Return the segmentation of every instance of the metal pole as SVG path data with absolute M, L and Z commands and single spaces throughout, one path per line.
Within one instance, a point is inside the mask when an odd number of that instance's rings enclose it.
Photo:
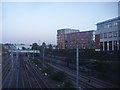
M 33 51 L 33 60 L 34 58 L 34 49 Z
M 78 72 L 79 70 L 78 71 L 79 61 L 78 59 L 79 55 L 78 57 L 79 53 L 78 47 L 77 45 L 76 54 L 76 86 L 78 89 Z
M 43 68 L 44 66 L 44 46 L 43 48 Z
M 11 58 L 12 70 L 13 68 L 13 49 L 11 45 Z

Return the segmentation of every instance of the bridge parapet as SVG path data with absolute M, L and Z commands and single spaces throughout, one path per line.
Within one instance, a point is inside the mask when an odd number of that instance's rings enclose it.
M 9 52 L 18 53 L 40 53 L 40 51 L 38 50 L 9 50 Z

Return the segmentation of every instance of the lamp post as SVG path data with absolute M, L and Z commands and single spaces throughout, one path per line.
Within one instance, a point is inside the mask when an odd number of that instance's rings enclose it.
M 77 44 L 76 53 L 76 87 L 78 87 L 78 75 L 79 67 L 78 69 L 79 65 L 79 58 L 78 60 L 79 56 L 79 51 L 78 46 Z
M 13 68 L 13 47 L 11 45 L 11 60 L 12 70 Z
M 43 47 L 43 68 L 44 66 L 44 45 Z

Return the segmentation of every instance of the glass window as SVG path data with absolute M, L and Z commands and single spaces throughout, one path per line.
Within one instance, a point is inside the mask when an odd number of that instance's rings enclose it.
M 118 36 L 120 37 L 120 29 L 118 32 Z
M 103 33 L 100 34 L 100 39 L 103 39 Z
M 111 28 L 112 27 L 112 23 L 109 23 L 108 26 L 108 28 Z
M 114 41 L 114 50 L 117 50 L 117 41 Z
M 105 28 L 109 28 L 109 24 L 105 24 L 104 27 Z
M 109 41 L 109 50 L 112 51 L 112 41 Z
M 104 38 L 107 38 L 107 33 L 104 33 Z
M 118 22 L 114 22 L 114 26 L 117 26 L 118 24 Z
M 117 23 L 118 25 L 119 27 L 120 25 L 120 21 L 119 19 Z
M 103 42 L 100 42 L 100 50 L 103 51 Z
M 104 44 L 104 49 L 106 52 L 107 48 L 107 42 L 103 42 Z
M 105 25 L 101 24 L 97 26 L 98 31 L 99 30 L 104 28 L 104 26 Z
M 117 37 L 118 36 L 118 32 L 116 31 L 114 31 L 113 34 L 114 37 Z
M 120 49 L 120 39 L 119 41 L 119 51 Z
M 112 32 L 109 32 L 108 35 L 109 38 L 112 38 Z

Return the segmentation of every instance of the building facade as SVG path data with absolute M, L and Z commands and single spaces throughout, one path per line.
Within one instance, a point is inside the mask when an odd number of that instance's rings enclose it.
M 76 49 L 74 48 L 79 47 L 81 49 L 94 49 L 95 47 L 95 31 L 93 30 L 89 31 L 84 31 L 80 32 L 70 33 L 66 35 L 67 39 L 66 37 L 66 42 L 65 45 L 66 43 L 66 48 L 71 49 Z
M 75 29 L 65 28 L 67 29 L 61 29 L 57 30 L 57 41 L 58 49 L 65 49 L 66 47 L 66 43 L 65 45 L 67 36 L 68 32 L 69 33 L 79 32 L 79 30 Z
M 120 17 L 118 17 L 108 20 L 98 23 L 97 24 L 96 39 L 95 38 L 96 44 L 96 51 L 112 51 L 119 50 L 120 48 Z
M 91 49 L 95 48 L 95 31 L 93 30 L 89 31 L 85 31 L 81 32 L 78 30 L 73 30 L 71 29 L 70 31 L 70 29 L 66 31 L 62 31 L 67 29 L 60 29 L 62 30 L 58 30 L 57 33 L 57 44 L 59 49 L 75 49 L 77 46 L 82 49 Z
M 24 46 L 25 49 L 31 49 L 32 47 L 32 45 L 26 44 L 15 44 L 16 49 L 22 50 Z

